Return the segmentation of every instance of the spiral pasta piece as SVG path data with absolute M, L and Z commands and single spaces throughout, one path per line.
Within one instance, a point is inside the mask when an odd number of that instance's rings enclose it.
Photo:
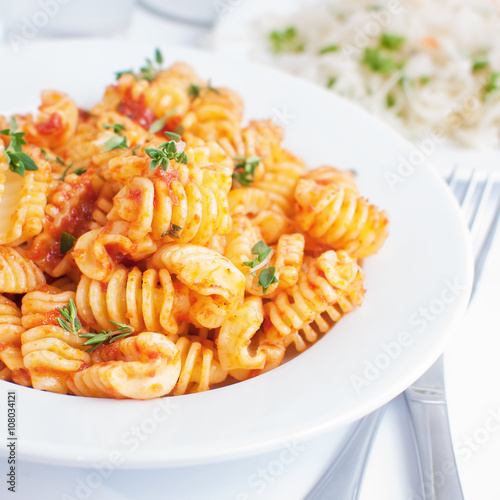
M 263 240 L 259 229 L 252 225 L 251 221 L 247 217 L 240 215 L 235 215 L 233 218 L 233 223 L 231 231 L 227 237 L 227 242 L 224 255 L 232 262 L 245 277 L 246 281 L 246 289 L 250 294 L 254 289 L 254 276 L 250 274 L 251 268 L 243 263 L 253 260 L 252 248 L 258 242 Z
M 64 182 L 60 182 L 49 198 L 45 211 L 46 216 L 44 222 L 42 232 L 36 236 L 27 255 L 43 270 L 55 278 L 65 275 L 77 277 L 78 272 L 70 251 L 63 252 L 54 250 L 60 247 L 61 236 L 63 232 L 77 238 L 86 232 L 102 226 L 93 219 L 98 197 L 104 188 L 104 181 L 94 171 L 90 170 L 80 176 L 72 174 L 66 176 Z
M 28 371 L 23 362 L 23 357 L 21 351 L 21 336 L 25 329 L 22 325 L 21 320 L 21 312 L 15 303 L 0 295 L 0 361 L 4 366 L 3 370 L 0 366 L 0 372 L 4 372 L 0 376 L 4 380 L 11 380 L 18 384 L 26 386 L 31 386 L 31 380 Z
M 75 299 L 75 291 L 66 291 L 54 286 L 44 285 L 36 290 L 28 293 L 23 296 L 22 303 L 22 324 L 25 329 L 35 328 L 36 326 L 49 325 L 59 326 L 58 319 L 61 317 L 58 308 L 62 308 L 68 304 L 70 300 Z
M 200 86 L 204 84 L 189 65 L 178 62 L 159 74 L 145 91 L 145 103 L 148 108 L 152 110 L 157 117 L 163 117 L 168 115 L 166 120 L 166 124 L 169 129 L 174 129 L 185 115 L 190 107 L 191 101 L 189 89 L 192 84 Z
M 156 241 L 179 241 L 183 243 L 192 242 L 198 244 L 206 244 L 214 234 L 224 235 L 230 230 L 231 222 L 226 194 L 230 187 L 230 176 L 209 168 L 197 168 L 191 170 L 189 179 L 183 184 L 179 173 L 175 168 L 166 173 L 159 171 L 149 177 L 139 176 L 129 179 L 124 187 L 114 198 L 113 207 L 107 218 L 112 221 L 125 221 L 131 223 L 127 235 L 133 242 L 150 236 Z
M 173 392 L 174 395 L 180 395 L 188 393 L 194 393 L 209 390 L 212 385 L 223 382 L 227 376 L 227 371 L 224 370 L 219 363 L 217 350 L 213 342 L 202 337 L 189 335 L 180 337 L 176 344 L 180 354 L 182 367 L 178 381 Z
M 191 321 L 196 325 L 211 328 L 215 328 L 221 325 L 226 318 L 237 306 L 244 296 L 245 277 L 227 258 L 208 248 L 191 244 L 182 245 L 167 245 L 159 249 L 151 259 L 152 265 L 156 268 L 165 268 L 171 273 L 177 275 L 177 279 L 190 289 L 191 305 L 189 313 Z
M 347 170 L 342 170 L 329 166 L 323 166 L 307 171 L 301 178 L 314 180 L 317 184 L 322 185 L 334 184 L 335 185 L 352 191 L 359 196 L 359 192 L 355 182 L 355 172 Z
M 233 156 L 235 151 L 239 151 L 243 148 L 241 132 L 241 124 L 243 113 L 243 103 L 241 97 L 234 91 L 224 88 L 214 89 L 206 85 L 192 102 L 190 108 L 180 124 L 184 130 L 206 141 L 216 141 L 229 155 Z
M 130 324 L 136 332 L 149 331 L 161 332 L 166 334 L 174 340 L 179 332 L 185 329 L 184 322 L 187 318 L 190 305 L 188 290 L 183 284 L 173 282 L 169 273 L 166 269 L 148 269 L 142 272 L 136 267 L 130 270 L 120 269 L 115 270 L 105 287 L 101 282 L 82 277 L 78 285 L 76 296 L 76 304 L 80 317 L 86 325 L 95 329 L 114 329 L 111 321 L 119 323 Z
M 124 338 L 113 343 L 99 348 L 98 358 L 103 360 L 70 375 L 67 381 L 68 388 L 75 395 L 90 397 L 122 399 L 128 398 L 145 400 L 164 396 L 170 393 L 178 380 L 181 368 L 181 357 L 175 344 L 163 335 L 155 332 L 143 332 L 136 336 Z
M 276 272 L 279 279 L 278 288 L 284 288 L 292 286 L 297 283 L 302 265 L 304 256 L 305 240 L 303 235 L 298 232 L 293 234 L 285 234 L 281 235 L 278 241 L 276 249 L 276 253 L 272 263 L 276 268 Z
M 246 298 L 242 304 L 227 318 L 221 326 L 219 334 L 217 338 L 217 344 L 220 362 L 223 369 L 228 371 L 235 369 L 262 369 L 266 361 L 266 355 L 264 351 L 258 349 L 255 353 L 251 353 L 249 349 L 252 338 L 259 329 L 264 319 L 263 307 L 261 298 L 252 296 Z
M 276 341 L 303 329 L 329 308 L 337 303 L 344 296 L 348 296 L 355 305 L 361 305 L 364 291 L 362 287 L 363 279 L 363 272 L 356 262 L 345 252 L 341 251 L 337 252 L 330 250 L 318 257 L 307 262 L 307 272 L 300 275 L 298 284 L 279 292 L 273 301 L 264 305 L 266 317 L 269 321 L 264 323 L 264 330 L 268 339 Z
M 127 259 L 134 261 L 138 261 L 147 257 L 156 251 L 157 246 L 149 236 L 138 242 L 133 242 L 127 235 L 130 227 L 130 223 L 120 221 L 118 222 L 110 222 L 102 228 L 89 231 L 80 236 L 76 242 L 72 254 L 79 269 L 88 278 L 104 282 L 109 281 L 115 269 L 119 267 L 120 263 Z
M 293 205 L 295 188 L 299 178 L 303 175 L 306 169 L 304 162 L 285 149 L 278 143 L 271 143 L 271 154 L 263 159 L 264 165 L 264 173 L 261 179 L 257 179 L 253 184 L 253 187 L 262 190 L 267 193 L 273 204 L 279 206 L 283 213 L 290 217 L 293 213 Z
M 19 250 L 8 247 L 0 246 L 0 293 L 25 293 L 34 290 L 39 286 L 45 284 L 45 278 L 41 270 L 30 260 L 24 256 L 24 252 L 20 249 Z
M 46 196 L 48 192 L 52 178 L 50 165 L 44 158 L 39 148 L 27 144 L 23 148 L 23 152 L 29 155 L 36 163 L 38 170 L 25 172 L 24 177 L 10 171 L 9 166 L 4 158 L 3 147 L 0 146 L 0 171 L 2 183 L 2 196 L 0 200 L 0 209 L 2 213 L 2 218 L 0 222 L 0 244 L 15 246 L 30 240 L 34 236 L 41 232 L 44 215 L 44 210 L 47 201 Z
M 228 201 L 231 213 L 245 215 L 250 218 L 253 225 L 259 228 L 263 238 L 268 244 L 276 243 L 282 234 L 294 232 L 296 228 L 295 224 L 289 217 L 285 215 L 281 207 L 275 204 L 267 192 L 260 189 L 250 187 L 232 189 L 228 195 Z
M 34 388 L 63 394 L 68 394 L 67 378 L 71 374 L 91 364 L 90 356 L 82 349 L 82 345 L 85 340 L 69 332 L 58 326 L 50 325 L 42 325 L 27 330 L 21 335 L 23 361 L 30 374 L 32 382 Z
M 313 237 L 327 244 L 335 250 L 342 249 L 347 251 L 358 258 L 364 258 L 377 252 L 386 240 L 388 233 L 388 220 L 386 212 L 379 209 L 351 190 L 333 184 L 321 185 L 311 179 L 301 179 L 298 183 L 295 193 L 296 207 L 295 219 L 299 227 Z

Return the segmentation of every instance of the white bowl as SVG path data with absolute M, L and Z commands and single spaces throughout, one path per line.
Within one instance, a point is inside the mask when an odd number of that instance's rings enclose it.
M 285 127 L 285 145 L 314 168 L 324 163 L 357 170 L 360 191 L 372 201 L 388 211 L 391 223 L 389 240 L 379 254 L 364 261 L 367 294 L 364 305 L 341 320 L 331 332 L 305 352 L 274 371 L 245 382 L 199 394 L 172 397 L 154 401 L 122 401 L 81 398 L 43 392 L 4 382 L 0 383 L 0 401 L 7 401 L 7 391 L 16 390 L 18 403 L 18 429 L 23 459 L 68 465 L 88 465 L 100 461 L 115 461 L 117 467 L 156 467 L 192 464 L 234 458 L 285 446 L 292 439 L 304 440 L 327 430 L 350 423 L 389 401 L 415 380 L 439 357 L 462 317 L 468 302 L 473 272 L 472 255 L 468 235 L 456 202 L 444 183 L 427 163 L 414 169 L 400 170 L 405 158 L 420 158 L 414 147 L 387 126 L 353 104 L 311 84 L 276 71 L 228 57 L 180 47 L 162 47 L 167 64 L 180 60 L 189 62 L 203 78 L 210 78 L 213 85 L 234 88 L 245 98 L 246 119 L 273 117 Z M 96 40 L 72 42 L 31 44 L 18 55 L 1 48 L 0 113 L 35 109 L 39 101 L 39 91 L 49 87 L 69 92 L 83 108 L 97 101 L 118 70 L 138 67 L 155 49 L 150 46 Z M 397 173 L 401 181 L 393 190 L 387 179 L 389 173 Z M 0 413 L 0 429 L 7 429 L 6 410 Z

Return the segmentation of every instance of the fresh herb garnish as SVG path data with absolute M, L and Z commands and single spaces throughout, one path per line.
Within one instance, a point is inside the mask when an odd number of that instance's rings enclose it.
M 188 95 L 193 99 L 197 98 L 200 94 L 201 87 L 199 85 L 192 83 L 191 83 L 188 88 Z
M 387 33 L 383 33 L 380 42 L 380 46 L 388 50 L 395 50 L 393 51 L 399 50 L 402 46 L 405 40 L 403 36 Z
M 177 233 L 181 230 L 182 230 L 182 227 L 175 224 L 172 224 L 170 229 L 164 232 L 161 236 L 162 238 L 166 236 L 171 236 L 171 237 L 179 239 L 180 237 L 181 236 Z
M 242 186 L 247 187 L 251 185 L 254 181 L 255 171 L 260 162 L 260 158 L 256 156 L 252 156 L 250 157 L 235 157 L 236 162 L 234 171 L 232 175 L 233 179 L 239 182 Z
M 429 76 L 422 76 L 419 78 L 419 82 L 423 85 L 424 85 L 428 84 L 431 80 L 431 77 Z
M 150 82 L 154 80 L 162 70 L 163 57 L 158 47 L 155 51 L 155 61 L 159 67 L 156 67 L 151 59 L 146 58 L 146 62 L 145 66 L 141 67 L 139 72 L 135 73 L 131 70 L 121 71 L 116 73 L 116 79 L 119 79 L 122 75 L 127 74 L 131 74 L 138 80 L 144 79 Z
M 334 44 L 330 45 L 329 45 L 322 48 L 318 51 L 318 55 L 322 55 L 325 54 L 339 51 L 340 47 L 338 45 Z
M 473 62 L 472 71 L 475 72 L 479 71 L 483 69 L 489 65 L 489 62 L 486 60 L 482 59 L 478 59 Z
M 75 243 L 76 239 L 74 236 L 66 232 L 62 232 L 60 240 L 60 249 L 61 253 L 65 253 L 72 249 Z
M 109 139 L 105 141 L 103 151 L 107 152 L 116 149 L 127 148 L 128 146 L 127 147 L 126 137 L 118 136 L 114 136 Z
M 272 248 L 268 247 L 265 242 L 261 240 L 253 246 L 251 250 L 253 255 L 254 254 L 258 256 L 252 261 L 244 261 L 243 264 L 252 268 L 252 269 L 265 260 L 272 250 Z
M 488 77 L 488 79 L 485 84 L 484 87 L 484 93 L 483 100 L 485 100 L 488 94 L 495 92 L 495 91 L 500 90 L 500 82 L 498 81 L 500 78 L 500 72 L 492 72 Z
M 392 94 L 387 94 L 386 99 L 386 104 L 388 108 L 389 108 L 393 107 L 396 103 L 396 99 L 394 95 Z
M 78 168 L 71 173 L 78 175 L 79 176 L 80 176 L 88 170 L 84 167 L 80 167 Z
M 126 129 L 126 128 L 124 125 L 115 123 L 110 123 L 112 124 L 104 124 L 102 125 L 103 129 L 112 129 L 114 133 L 118 135 L 118 136 L 122 136 L 122 131 Z
M 163 129 L 165 125 L 166 118 L 165 117 L 156 120 L 152 123 L 149 129 L 150 134 L 151 133 L 155 133 Z
M 78 320 L 76 307 L 73 299 L 70 299 L 67 305 L 57 309 L 60 314 L 63 318 L 57 318 L 58 323 L 62 328 L 71 333 L 76 337 L 82 326 L 79 320 Z
M 123 338 L 135 332 L 132 326 L 122 323 L 117 322 L 110 320 L 111 324 L 112 323 L 119 328 L 115 331 L 107 330 L 109 331 L 103 330 L 99 333 L 91 333 L 93 332 L 83 333 L 79 334 L 79 337 L 89 339 L 83 343 L 83 346 L 92 346 L 92 348 L 87 350 L 87 352 L 92 352 L 105 342 L 108 341 L 112 343 L 119 339 Z
M 10 129 L 6 129 L 0 130 L 0 135 L 5 135 L 10 137 L 10 140 L 5 149 L 4 152 L 5 157 L 9 165 L 11 171 L 20 175 L 20 176 L 24 176 L 26 170 L 31 171 L 39 170 L 36 164 L 30 156 L 22 152 L 22 145 L 27 144 L 24 138 L 26 134 L 25 132 L 14 132 L 18 127 L 16 120 L 12 116 L 10 124 Z
M 331 88 L 334 86 L 337 80 L 337 78 L 335 77 L 329 77 L 326 84 L 326 87 L 330 89 Z
M 150 170 L 155 170 L 159 165 L 165 172 L 168 168 L 169 164 L 169 160 L 173 160 L 179 163 L 188 164 L 188 158 L 185 151 L 177 152 L 177 145 L 175 140 L 171 140 L 160 145 L 159 148 L 146 148 L 145 151 L 148 156 L 152 159 L 150 166 Z M 168 132 L 164 132 L 167 137 L 173 136 L 180 139 L 179 135 Z
M 367 47 L 365 48 L 363 58 L 361 62 L 366 65 L 374 72 L 380 73 L 386 75 L 393 73 L 397 70 L 401 69 L 404 65 L 404 62 L 396 62 L 392 57 L 388 56 L 383 56 L 379 49 Z
M 163 129 L 168 118 L 173 115 L 177 112 L 177 108 L 175 108 L 171 110 L 162 118 L 160 118 L 154 121 L 150 127 L 149 130 L 150 133 L 155 133 Z
M 211 81 L 209 78 L 205 87 L 201 87 L 200 85 L 193 83 L 190 84 L 188 88 L 188 94 L 191 99 L 195 99 L 200 96 L 203 91 L 208 93 L 209 92 L 213 92 L 220 95 L 220 91 L 216 88 L 212 86 Z
M 67 174 L 68 170 L 72 167 L 73 163 L 72 163 L 68 165 L 63 172 L 60 178 L 61 181 L 64 181 L 65 177 Z
M 251 274 L 255 273 L 254 269 L 268 257 L 272 250 L 272 248 L 268 247 L 265 242 L 261 240 L 253 246 L 252 253 L 258 256 L 252 261 L 244 261 L 243 264 L 251 268 Z M 278 279 L 276 276 L 276 267 L 269 267 L 262 270 L 259 274 L 259 286 L 262 286 L 265 295 L 269 286 L 274 283 L 278 283 Z
M 164 133 L 168 138 L 177 142 L 182 140 L 180 139 L 182 139 L 180 135 L 173 132 L 168 131 Z
M 298 30 L 293 26 L 289 26 L 281 30 L 274 30 L 269 35 L 272 51 L 277 54 L 285 52 L 293 52 L 291 53 L 303 52 L 304 48 L 304 44 L 298 39 Z
M 275 274 L 276 274 L 276 267 L 270 267 L 261 271 L 259 275 L 259 286 L 262 286 L 263 290 L 263 294 L 266 294 L 267 290 L 270 285 L 274 283 L 278 283 L 278 279 Z

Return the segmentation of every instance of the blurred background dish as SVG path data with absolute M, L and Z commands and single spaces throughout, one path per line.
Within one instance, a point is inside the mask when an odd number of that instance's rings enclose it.
M 224 11 L 226 7 L 226 3 L 215 0 L 184 0 L 180 1 L 176 0 L 138 0 L 142 5 L 154 12 L 172 19 L 188 23 L 193 23 L 205 26 L 210 26 L 216 20 L 217 14 Z

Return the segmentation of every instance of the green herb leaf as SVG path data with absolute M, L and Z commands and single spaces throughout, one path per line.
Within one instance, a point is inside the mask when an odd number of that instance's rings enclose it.
M 188 95 L 193 99 L 197 98 L 200 94 L 200 91 L 201 89 L 199 85 L 192 83 L 188 88 Z
M 329 45 L 322 48 L 318 51 L 318 55 L 322 55 L 325 54 L 339 51 L 340 47 L 338 45 L 334 44 L 330 45 Z
M 67 331 L 74 334 L 75 338 L 82 327 L 82 326 L 77 316 L 77 310 L 73 299 L 70 299 L 67 305 L 57 309 L 60 314 L 63 318 L 56 318 L 60 326 Z
M 104 124 L 102 125 L 103 129 L 113 129 L 113 132 L 118 135 L 120 136 L 122 135 L 122 131 L 126 129 L 125 125 L 113 123 L 111 124 Z
M 169 160 L 173 160 L 179 163 L 188 164 L 188 157 L 186 151 L 178 152 L 176 142 L 175 140 L 171 140 L 160 145 L 159 148 L 146 148 L 145 152 L 152 160 L 150 164 L 150 169 L 155 170 L 159 165 L 165 172 L 168 168 L 169 164 Z M 165 132 L 166 137 L 171 137 L 180 138 L 180 136 L 171 132 Z
M 243 264 L 252 268 L 252 269 L 258 265 L 266 259 L 271 252 L 272 248 L 267 246 L 262 239 L 253 246 L 251 250 L 253 254 L 258 256 L 252 261 L 244 261 Z
M 159 49 L 155 49 L 155 60 L 158 65 L 156 68 L 150 58 L 146 58 L 146 64 L 142 67 L 141 67 L 139 72 L 135 73 L 131 70 L 121 71 L 116 73 L 116 79 L 119 79 L 122 75 L 127 74 L 131 74 L 138 80 L 144 79 L 151 82 L 157 77 L 161 70 L 161 65 L 163 62 L 163 57 Z
M 132 70 L 126 70 L 124 71 L 120 71 L 115 73 L 115 76 L 117 80 L 121 78 L 121 76 L 125 75 L 126 74 L 134 74 Z
M 64 181 L 65 177 L 66 176 L 68 171 L 71 167 L 74 164 L 72 163 L 68 165 L 63 172 L 60 178 L 61 181 Z
M 267 256 L 271 252 L 272 248 L 268 247 L 265 242 L 262 240 L 258 242 L 252 247 L 252 253 L 258 255 L 258 259 L 261 263 Z
M 485 100 L 488 95 L 498 90 L 500 90 L 500 82 L 498 81 L 500 78 L 500 72 L 493 72 L 489 74 L 488 79 L 484 86 L 484 91 L 483 100 Z
M 388 108 L 389 108 L 393 107 L 396 103 L 396 99 L 394 95 L 392 94 L 387 94 L 386 99 L 386 104 Z
M 151 133 L 155 133 L 163 129 L 165 125 L 166 118 L 165 117 L 156 120 L 152 123 L 149 129 L 150 134 Z
M 425 85 L 431 81 L 431 77 L 429 76 L 422 76 L 419 78 L 419 82 L 423 85 Z
M 17 154 L 20 159 L 24 164 L 25 170 L 32 171 L 37 171 L 38 167 L 30 156 L 22 152 L 18 152 Z
M 326 86 L 328 88 L 332 88 L 335 84 L 337 80 L 337 78 L 335 77 L 329 77 L 327 81 Z
M 250 186 L 254 181 L 255 171 L 261 160 L 258 156 L 252 156 L 247 158 L 245 157 L 235 157 L 234 159 L 236 162 L 234 171 L 232 177 L 243 186 L 246 187 Z
M 30 156 L 26 154 L 21 151 L 6 150 L 5 152 L 9 167 L 11 171 L 20 175 L 24 176 L 26 170 L 33 171 L 39 170 L 36 164 Z
M 473 62 L 472 70 L 473 72 L 477 72 L 483 69 L 489 65 L 489 62 L 486 60 L 482 59 L 478 59 Z
M 163 57 L 161 52 L 157 47 L 155 50 L 155 59 L 157 63 L 157 64 L 161 66 L 163 63 Z
M 267 291 L 267 290 L 270 285 L 274 283 L 278 283 L 278 280 L 276 276 L 276 267 L 270 267 L 261 271 L 259 275 L 259 286 L 262 286 L 264 295 Z
M 80 176 L 88 170 L 84 167 L 80 167 L 78 168 L 71 173 L 78 175 L 79 176 Z
M 91 333 L 93 332 L 79 334 L 79 337 L 85 338 L 89 339 L 83 343 L 83 346 L 93 346 L 86 352 L 92 352 L 105 342 L 108 341 L 112 343 L 119 339 L 123 338 L 134 333 L 134 329 L 132 326 L 122 323 L 117 322 L 110 320 L 111 324 L 112 323 L 119 328 L 115 331 L 107 330 L 109 331 L 103 330 L 99 333 Z
M 128 147 L 126 141 L 126 137 L 117 136 L 113 136 L 104 143 L 104 146 L 103 151 L 107 152 L 115 149 L 126 148 Z
M 166 131 L 165 134 L 168 138 L 178 142 L 179 141 L 181 141 L 181 136 L 173 132 Z
M 363 58 L 361 62 L 369 67 L 373 72 L 377 72 L 382 74 L 387 75 L 391 74 L 400 69 L 404 66 L 404 62 L 395 62 L 393 58 L 388 56 L 383 56 L 379 50 L 375 48 L 366 47 L 365 49 Z
M 404 37 L 399 35 L 387 33 L 383 33 L 380 42 L 380 46 L 388 50 L 393 50 L 395 51 L 400 49 L 405 41 Z
M 74 245 L 76 240 L 76 237 L 66 232 L 62 232 L 60 240 L 60 249 L 61 253 L 66 253 L 73 248 Z
M 170 236 L 174 238 L 180 238 L 180 236 L 178 233 L 181 229 L 182 231 L 182 227 L 174 224 L 172 224 L 170 229 L 164 232 L 161 237 Z
M 299 41 L 298 32 L 295 26 L 289 26 L 281 30 L 274 30 L 269 35 L 269 39 L 271 43 L 271 49 L 276 54 L 287 52 L 293 53 L 302 52 L 304 49 L 304 44 Z

